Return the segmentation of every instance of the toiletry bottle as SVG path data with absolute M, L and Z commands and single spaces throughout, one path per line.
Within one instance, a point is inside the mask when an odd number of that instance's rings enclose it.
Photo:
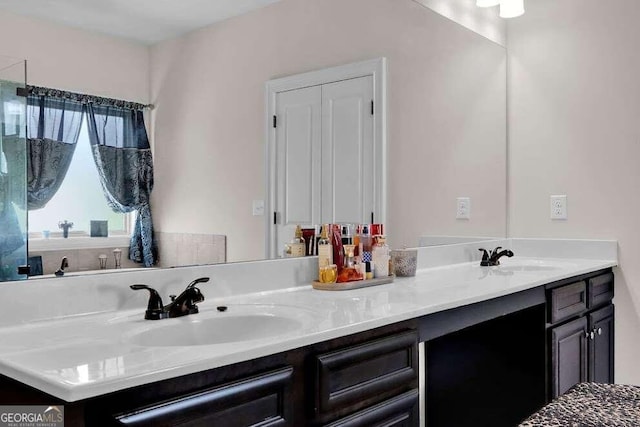
M 333 249 L 333 263 L 337 266 L 339 275 L 344 265 L 344 253 L 343 246 L 341 238 L 341 230 L 339 225 L 333 224 L 329 232 L 329 237 L 332 243 Z
M 360 243 L 362 246 L 361 261 L 363 262 L 372 261 L 371 257 L 372 243 L 369 224 L 362 224 L 360 227 Z
M 301 227 L 299 224 L 296 228 L 294 240 L 290 243 L 291 253 L 291 257 L 301 257 L 305 256 L 306 250 L 306 246 Z
M 354 245 L 350 244 L 346 244 L 345 246 L 344 244 L 345 259 L 345 263 L 344 264 L 345 268 L 354 268 L 356 267 L 355 260 L 354 249 Z
M 385 277 L 389 275 L 389 269 L 390 251 L 388 245 L 386 244 L 386 240 L 385 236 L 375 236 L 375 243 L 372 248 L 372 260 L 375 266 L 374 275 L 375 278 L 381 277 Z
M 343 245 L 348 245 L 353 244 L 352 225 L 348 224 L 343 224 L 341 227 L 341 231 L 342 241 Z
M 333 248 L 331 242 L 329 238 L 329 224 L 322 226 L 322 230 L 318 242 L 318 263 L 319 269 L 333 264 Z

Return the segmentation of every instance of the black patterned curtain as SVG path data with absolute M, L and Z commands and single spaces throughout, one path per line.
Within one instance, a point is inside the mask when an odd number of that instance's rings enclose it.
M 83 106 L 80 102 L 69 99 L 62 99 L 43 94 L 30 94 L 27 100 L 27 146 L 28 150 L 27 163 L 27 206 L 29 210 L 42 209 L 58 190 L 63 181 L 71 162 L 78 138 L 82 120 Z
M 104 193 L 109 205 L 114 211 L 123 213 L 137 211 L 137 217 L 130 243 L 129 259 L 151 266 L 157 263 L 157 246 L 154 236 L 150 202 L 150 196 L 153 186 L 153 162 L 142 110 L 112 105 L 103 105 L 88 103 L 85 107 L 88 122 L 89 136 Z

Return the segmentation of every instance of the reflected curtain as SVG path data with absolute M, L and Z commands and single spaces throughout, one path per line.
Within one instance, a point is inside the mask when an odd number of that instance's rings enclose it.
M 27 105 L 27 145 L 28 149 L 27 164 L 27 206 L 30 211 L 43 208 L 58 190 L 63 181 L 71 162 L 78 138 L 82 121 L 83 105 L 75 100 L 57 98 L 42 94 L 28 96 Z
M 118 106 L 89 103 L 85 107 L 90 140 L 94 158 L 99 174 L 104 193 L 109 205 L 114 211 L 124 213 L 137 211 L 137 216 L 130 242 L 129 258 L 148 267 L 157 263 L 157 245 L 154 236 L 150 202 L 150 196 L 153 186 L 153 162 L 142 111 Z

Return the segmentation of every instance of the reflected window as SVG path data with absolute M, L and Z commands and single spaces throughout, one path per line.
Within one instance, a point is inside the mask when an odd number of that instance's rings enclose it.
M 74 155 L 69 168 L 62 184 L 57 192 L 44 208 L 36 210 L 29 211 L 29 229 L 31 238 L 40 238 L 48 231 L 50 236 L 58 237 L 62 235 L 62 231 L 58 227 L 58 223 L 66 220 L 73 223 L 73 227 L 70 232 L 70 236 L 79 235 L 89 236 L 91 220 L 108 221 L 108 235 L 129 235 L 134 214 L 125 214 L 114 212 L 107 204 L 92 154 L 89 139 L 87 122 L 83 119 Z

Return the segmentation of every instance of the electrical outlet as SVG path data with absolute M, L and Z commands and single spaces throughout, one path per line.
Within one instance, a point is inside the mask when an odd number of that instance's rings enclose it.
M 457 202 L 456 219 L 470 219 L 471 211 L 471 201 L 469 197 L 457 197 Z
M 264 200 L 253 200 L 252 208 L 252 212 L 253 216 L 263 216 L 264 214 Z
M 568 219 L 567 210 L 567 195 L 551 195 L 550 198 L 550 215 L 551 219 L 558 220 L 564 220 Z

